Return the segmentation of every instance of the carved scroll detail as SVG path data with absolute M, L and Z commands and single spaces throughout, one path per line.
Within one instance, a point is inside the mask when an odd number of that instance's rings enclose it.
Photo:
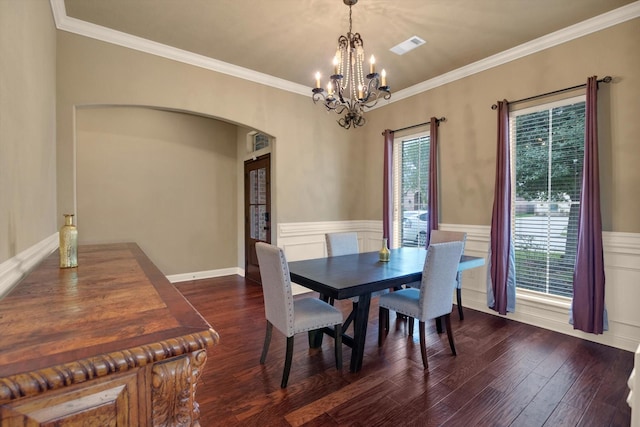
M 48 391 L 79 383 L 118 372 L 122 372 L 192 352 L 198 352 L 219 342 L 219 334 L 212 329 L 200 333 L 192 334 L 163 341 L 156 343 L 101 355 L 34 371 L 0 378 L 0 404 L 23 397 L 32 396 Z
M 207 357 L 205 350 L 200 350 L 191 354 L 175 359 L 155 364 L 152 369 L 151 393 L 153 425 L 180 426 L 199 426 L 199 408 L 195 398 L 197 382 L 200 376 Z

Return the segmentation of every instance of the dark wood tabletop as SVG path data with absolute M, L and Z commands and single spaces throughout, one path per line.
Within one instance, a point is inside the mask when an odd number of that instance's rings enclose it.
M 347 255 L 290 262 L 289 267 L 292 281 L 334 299 L 343 299 L 366 294 L 392 287 L 421 280 L 427 250 L 420 248 L 399 248 L 391 250 L 390 262 L 380 262 L 378 252 L 370 252 Z M 463 255 L 460 260 L 459 271 L 484 265 L 484 258 Z
M 354 331 L 353 337 L 343 334 L 343 343 L 352 347 L 350 370 L 357 373 L 362 366 L 371 295 L 375 291 L 391 288 L 421 280 L 427 250 L 420 248 L 399 248 L 391 250 L 389 262 L 380 262 L 378 252 L 371 252 L 290 262 L 289 266 L 291 281 L 318 292 L 324 300 L 335 299 L 343 299 L 358 296 L 359 300 L 355 308 Z M 462 255 L 459 265 L 458 271 L 478 267 L 484 264 L 484 258 Z M 309 341 L 314 346 L 321 345 L 321 333 Z M 333 331 L 326 327 L 325 332 L 332 336 Z

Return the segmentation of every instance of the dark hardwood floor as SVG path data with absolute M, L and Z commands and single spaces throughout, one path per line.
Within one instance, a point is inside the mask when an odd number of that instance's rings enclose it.
M 265 330 L 262 288 L 237 276 L 180 283 L 175 285 L 221 336 L 220 344 L 211 351 L 198 387 L 197 398 L 200 405 L 202 426 L 387 426 L 629 426 L 631 413 L 626 401 L 628 390 L 626 382 L 633 367 L 633 353 L 597 344 L 465 308 L 465 321 L 459 321 L 456 310 L 451 316 L 458 355 L 452 357 L 445 334 L 438 335 L 433 324 L 428 326 L 427 336 L 429 371 L 422 369 L 417 329 L 412 340 L 408 338 L 406 322 L 391 316 L 390 332 L 382 348 L 377 347 L 378 305 L 372 301 L 363 369 L 354 375 L 348 371 L 351 348 L 344 347 L 344 369 L 340 372 L 334 368 L 333 339 L 325 339 L 321 349 L 309 350 L 306 334 L 296 335 L 293 364 L 287 390 L 280 389 L 286 340 L 275 328 L 266 364 L 260 366 L 259 361 Z M 347 315 L 350 310 L 350 301 L 338 301 L 336 305 Z

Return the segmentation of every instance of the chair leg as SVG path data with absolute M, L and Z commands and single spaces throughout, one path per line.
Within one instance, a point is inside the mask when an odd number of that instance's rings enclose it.
M 407 316 L 408 328 L 408 333 L 409 337 L 413 337 L 414 329 L 414 318 L 409 316 Z
M 292 361 L 294 342 L 294 336 L 290 336 L 292 337 L 287 337 L 286 351 L 285 362 L 282 380 L 281 384 L 281 388 L 286 388 L 291 367 Z
M 378 346 L 381 347 L 385 336 L 388 334 L 389 326 L 389 310 L 383 307 L 379 307 L 379 321 L 378 342 Z
M 335 327 L 335 349 L 336 369 L 341 371 L 343 365 L 342 356 L 342 325 L 338 323 Z
M 359 303 L 353 302 L 352 305 L 352 310 L 343 324 L 342 327 L 343 330 L 346 331 L 353 320 L 354 320 L 356 311 L 358 304 Z
M 461 300 L 461 288 L 457 288 L 456 290 L 457 302 L 459 317 L 460 320 L 464 320 L 464 318 Z
M 424 370 L 428 369 L 427 353 L 426 352 L 425 322 L 421 321 L 419 321 L 419 326 L 420 346 L 422 359 Z
M 266 359 L 267 354 L 271 339 L 273 326 L 271 322 L 267 321 L 265 338 L 263 346 L 262 354 L 260 360 L 260 364 L 264 364 Z
M 451 325 L 450 314 L 445 314 L 444 317 L 446 330 L 449 341 L 450 346 L 453 356 L 457 355 L 455 347 L 453 334 L 452 332 Z

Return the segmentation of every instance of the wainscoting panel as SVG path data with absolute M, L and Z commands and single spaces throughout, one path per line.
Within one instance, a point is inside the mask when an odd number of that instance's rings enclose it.
M 358 236 L 359 247 L 361 252 L 378 251 L 382 244 L 382 221 L 340 221 L 335 222 L 293 223 L 279 224 L 277 228 L 277 244 L 284 250 L 288 261 L 294 261 L 326 257 L 327 253 L 325 234 L 336 232 L 356 232 Z M 311 292 L 311 290 L 293 282 L 292 287 L 293 294 L 297 295 Z
M 606 283 L 605 302 L 607 309 L 610 329 L 601 335 L 588 334 L 574 329 L 569 320 L 570 298 L 543 296 L 537 293 L 517 290 L 515 313 L 507 313 L 507 318 L 541 327 L 596 342 L 630 351 L 634 351 L 640 342 L 640 235 L 633 233 L 625 233 L 603 232 L 603 239 Z M 487 307 L 486 296 L 487 266 L 464 272 L 462 284 L 463 306 L 495 315 L 499 315 Z M 441 224 L 440 229 L 468 232 L 467 243 L 464 250 L 467 255 L 488 257 L 490 231 L 490 227 Z
M 545 296 L 532 292 L 517 290 L 516 312 L 507 314 L 507 318 L 634 352 L 640 342 L 640 234 L 604 232 L 603 236 L 606 283 L 606 302 L 609 320 L 609 330 L 601 335 L 588 334 L 575 330 L 568 322 L 571 303 L 569 298 Z M 335 222 L 280 224 L 278 228 L 278 245 L 284 249 L 288 259 L 292 261 L 326 256 L 325 232 L 354 231 L 358 233 L 361 251 L 377 251 L 382 244 L 381 221 L 346 221 Z M 463 272 L 462 299 L 463 306 L 495 315 L 499 315 L 487 307 L 486 296 L 487 265 Z M 465 254 L 487 259 L 491 227 L 484 226 L 449 224 L 440 224 L 440 230 L 467 232 Z M 299 292 L 306 292 L 301 286 Z
M 325 233 L 342 232 L 357 232 L 360 251 L 365 252 L 379 250 L 382 244 L 382 226 L 381 221 L 340 221 L 335 222 L 293 223 L 279 224 L 277 230 L 277 243 L 279 247 L 283 248 L 288 261 L 293 261 L 325 257 L 327 256 Z
M 507 318 L 634 352 L 640 342 L 640 234 L 628 233 L 604 232 L 603 237 L 606 284 L 605 302 L 608 310 L 609 330 L 600 335 L 588 334 L 575 330 L 568 322 L 571 300 L 567 298 L 543 296 L 537 293 L 517 290 L 516 312 L 507 314 Z M 279 224 L 277 228 L 277 244 L 284 249 L 288 260 L 293 261 L 327 256 L 324 233 L 351 231 L 357 232 L 361 252 L 378 251 L 382 243 L 382 221 L 338 221 L 331 222 L 297 223 Z M 27 272 L 58 247 L 58 234 L 56 233 L 0 265 L 0 297 L 10 290 Z M 486 306 L 486 284 L 487 270 L 486 266 L 463 272 L 462 280 L 462 306 L 497 315 L 498 314 Z M 467 232 L 465 254 L 487 258 L 490 230 L 487 226 L 441 224 L 440 229 Z M 167 277 L 171 282 L 175 282 L 234 274 L 244 275 L 242 268 L 233 266 L 225 269 L 180 274 Z M 310 291 L 296 284 L 293 291 L 298 294 Z

